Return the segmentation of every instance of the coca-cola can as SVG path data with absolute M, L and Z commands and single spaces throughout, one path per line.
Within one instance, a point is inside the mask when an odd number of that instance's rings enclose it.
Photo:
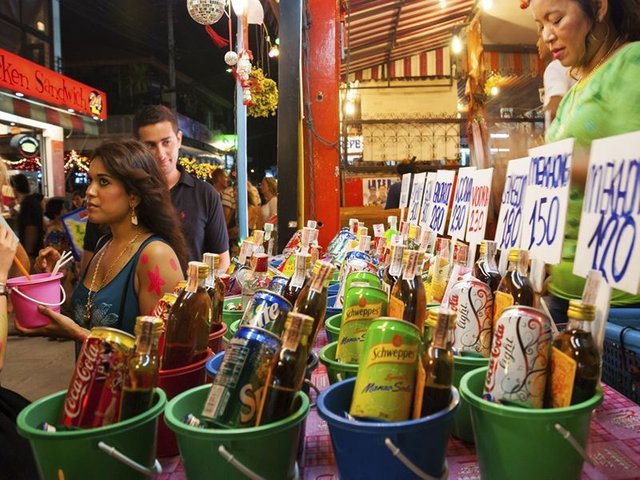
M 61 424 L 72 428 L 93 428 L 111 424 L 118 421 L 123 380 L 126 374 L 127 362 L 134 350 L 135 342 L 135 337 L 125 332 L 116 329 L 103 327 L 97 327 L 92 329 L 85 341 L 79 354 L 76 365 L 65 399 L 61 419 Z
M 461 280 L 452 287 L 449 298 L 449 308 L 456 313 L 456 322 L 453 334 L 453 349 L 456 354 L 473 352 L 484 357 L 489 357 L 491 349 L 492 322 L 493 312 L 493 297 L 490 287 L 477 279 Z
M 491 401 L 523 407 L 542 408 L 544 399 L 552 336 L 550 320 L 542 311 L 526 306 L 513 306 L 504 310 L 497 321 L 493 335 L 491 353 L 484 391 L 484 398 Z

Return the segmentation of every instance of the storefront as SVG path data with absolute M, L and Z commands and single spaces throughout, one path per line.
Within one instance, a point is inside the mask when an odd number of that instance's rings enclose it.
M 65 195 L 64 140 L 72 132 L 97 135 L 99 122 L 107 119 L 107 105 L 105 93 L 0 48 L 0 153 L 10 170 L 22 170 L 30 172 L 44 196 Z M 28 151 L 19 147 L 27 142 Z

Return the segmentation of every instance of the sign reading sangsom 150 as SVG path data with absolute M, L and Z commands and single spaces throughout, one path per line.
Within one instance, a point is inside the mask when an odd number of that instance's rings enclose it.
M 105 93 L 25 59 L 0 48 L 0 87 L 38 99 L 50 104 L 68 109 L 72 109 L 77 112 L 97 117 L 104 120 L 107 116 L 107 105 Z

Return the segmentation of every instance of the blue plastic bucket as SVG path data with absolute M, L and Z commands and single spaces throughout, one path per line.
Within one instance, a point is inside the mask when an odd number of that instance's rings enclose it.
M 414 479 L 418 477 L 392 451 L 395 447 L 416 467 L 428 475 L 439 478 L 446 474 L 445 458 L 448 440 L 454 414 L 460 404 L 457 389 L 452 388 L 452 401 L 448 408 L 435 414 L 415 420 L 400 422 L 365 422 L 348 420 L 344 414 L 349 410 L 356 378 L 352 378 L 332 385 L 321 394 L 317 401 L 318 413 L 327 423 L 329 427 L 335 459 L 341 478 L 349 480 L 384 478 L 393 479 Z
M 336 296 L 338 293 L 340 284 L 338 283 L 333 283 L 335 284 L 330 284 L 328 288 L 328 295 L 331 296 Z
M 342 313 L 342 307 L 338 308 L 335 308 L 334 306 L 337 295 L 332 295 L 334 296 L 328 296 L 327 305 L 325 316 L 325 319 L 331 316 L 337 315 Z

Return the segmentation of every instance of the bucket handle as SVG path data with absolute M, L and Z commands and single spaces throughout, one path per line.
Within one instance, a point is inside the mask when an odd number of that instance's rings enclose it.
M 426 480 L 442 480 L 448 478 L 448 470 L 445 465 L 445 471 L 442 477 L 439 478 L 431 476 L 426 473 L 405 456 L 399 448 L 393 443 L 391 439 L 387 437 L 384 442 L 387 447 L 395 457 L 413 473 L 421 479 Z
M 101 441 L 98 444 L 98 448 L 106 454 L 112 457 L 116 460 L 136 471 L 149 477 L 153 477 L 162 473 L 162 467 L 159 461 L 156 458 L 154 465 L 150 468 L 143 466 L 119 451 L 115 448 Z
M 587 453 L 584 449 L 571 433 L 571 432 L 558 423 L 554 425 L 555 430 L 570 444 L 583 459 L 586 462 L 590 465 L 595 468 L 595 466 L 593 462 Z
M 24 298 L 36 304 L 40 304 L 49 307 L 56 307 L 60 306 L 64 304 L 66 300 L 66 294 L 64 289 L 62 285 L 60 285 L 61 292 L 62 294 L 62 298 L 61 302 L 57 303 L 48 303 L 36 300 L 27 295 L 19 290 L 18 287 L 12 287 L 10 290 L 18 294 Z
M 317 386 L 312 382 L 308 379 L 305 379 L 304 383 L 312 390 L 316 393 L 316 399 L 320 394 L 321 392 Z M 315 408 L 316 406 L 316 402 L 311 402 L 310 404 L 310 408 Z
M 223 445 L 219 445 L 218 450 L 219 454 L 229 463 L 241 473 L 247 477 L 251 480 L 265 480 L 264 478 L 257 474 L 252 470 L 241 462 L 235 458 L 235 456 L 228 451 Z

